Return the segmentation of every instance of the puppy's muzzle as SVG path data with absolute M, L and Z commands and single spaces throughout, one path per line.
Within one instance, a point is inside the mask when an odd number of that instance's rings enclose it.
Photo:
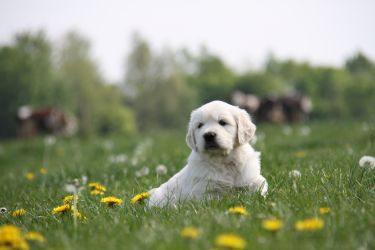
M 216 133 L 214 132 L 208 132 L 203 135 L 205 142 L 205 149 L 215 149 L 219 147 L 216 141 Z

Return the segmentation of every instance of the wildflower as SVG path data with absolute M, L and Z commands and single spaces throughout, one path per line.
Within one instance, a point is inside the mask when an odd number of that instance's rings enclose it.
M 222 234 L 218 236 L 217 235 L 215 242 L 216 246 L 218 247 L 234 249 L 244 249 L 246 245 L 246 241 L 239 236 L 234 234 Z
M 122 200 L 116 197 L 112 196 L 107 196 L 109 197 L 102 198 L 101 201 L 102 203 L 106 203 L 110 206 L 119 205 L 122 203 Z
M 135 172 L 136 177 L 141 177 L 145 176 L 149 174 L 149 169 L 148 167 L 144 167 L 139 170 Z
M 89 192 L 91 193 L 90 194 L 95 196 L 98 195 L 102 195 L 105 193 L 103 191 L 97 190 L 93 190 Z
M 103 192 L 107 191 L 106 190 L 105 186 L 104 186 L 99 183 L 95 182 L 92 182 L 87 185 L 91 188 L 92 192 L 93 190 L 97 190 Z
M 300 220 L 295 223 L 295 229 L 298 231 L 314 231 L 322 229 L 324 226 L 324 222 L 322 219 L 318 218 L 310 218 L 312 219 Z
M 45 239 L 43 235 L 38 232 L 34 231 L 30 231 L 25 234 L 25 239 L 31 241 L 39 242 L 41 243 L 45 242 Z
M 310 135 L 311 131 L 310 127 L 306 126 L 304 126 L 300 128 L 300 135 L 305 136 L 306 136 Z
M 166 166 L 161 164 L 162 165 L 159 165 L 155 168 L 157 175 L 163 175 L 167 174 L 168 169 L 167 168 Z
M 298 158 L 302 158 L 306 157 L 306 152 L 304 151 L 299 151 L 295 152 L 294 156 Z
M 13 211 L 12 216 L 15 217 L 20 217 L 25 215 L 26 214 L 26 210 L 22 208 L 20 209 L 15 209 L 17 210 Z
M 330 208 L 328 207 L 320 207 L 319 209 L 319 213 L 322 214 L 326 214 L 330 213 Z
M 359 161 L 360 168 L 361 167 L 366 168 L 375 169 L 375 157 L 369 156 L 363 156 Z
M 81 214 L 76 208 L 75 210 L 73 205 L 71 210 L 72 212 L 72 216 L 81 220 L 85 220 L 87 218 Z
M 291 135 L 292 131 L 292 128 L 289 126 L 284 126 L 282 130 L 284 135 L 288 135 L 287 136 Z
M 262 226 L 265 230 L 274 232 L 280 230 L 283 226 L 283 222 L 281 220 L 277 219 L 266 219 L 262 221 Z
M 47 136 L 44 141 L 45 145 L 47 146 L 51 146 L 55 144 L 56 142 L 56 137 L 52 136 Z
M 296 170 L 293 170 L 289 172 L 289 177 L 292 178 L 300 178 L 301 176 L 301 175 L 300 171 Z
M 111 163 L 115 163 L 113 164 L 119 163 L 123 163 L 127 161 L 128 160 L 128 156 L 125 154 L 120 154 L 118 155 L 113 155 L 109 156 L 108 161 Z
M 67 212 L 68 211 L 70 211 L 72 206 L 69 204 L 66 204 L 53 208 L 52 213 L 55 214 L 63 214 Z
M 0 227 L 0 249 L 15 249 L 26 250 L 30 249 L 28 244 L 23 237 L 21 231 L 18 227 L 11 225 L 5 225 Z
M 68 204 L 73 205 L 74 201 L 74 195 L 68 195 L 70 196 L 65 196 L 63 200 L 63 202 L 64 204 Z M 78 194 L 76 197 L 76 201 L 78 204 Z
M 113 141 L 109 140 L 105 141 L 103 144 L 103 148 L 108 151 L 112 150 L 114 146 L 114 145 Z
M 40 174 L 44 175 L 47 174 L 48 171 L 47 168 L 43 167 L 39 169 Z
M 1 207 L 0 210 L 0 214 L 4 214 L 7 213 L 7 208 L 5 207 Z
M 150 194 L 147 192 L 143 192 L 139 194 L 138 194 L 131 199 L 131 203 L 136 204 L 134 203 L 139 203 L 146 199 L 150 197 Z
M 182 229 L 180 235 L 184 238 L 190 239 L 194 239 L 198 237 L 200 233 L 199 229 L 198 229 L 194 227 L 186 227 Z
M 72 182 L 65 185 L 65 190 L 68 192 L 76 194 L 80 193 L 84 188 L 85 183 L 86 185 L 87 180 L 87 176 L 82 176 L 82 178 L 80 179 L 77 178 L 72 181 Z
M 34 173 L 30 172 L 27 172 L 25 176 L 28 181 L 32 181 L 35 177 Z
M 228 211 L 230 214 L 243 215 L 245 216 L 249 214 L 248 213 L 245 207 L 241 206 L 234 206 L 236 207 L 232 207 L 228 209 Z

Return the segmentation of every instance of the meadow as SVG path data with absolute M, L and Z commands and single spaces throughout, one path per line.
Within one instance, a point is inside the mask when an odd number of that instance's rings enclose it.
M 25 232 L 31 230 L 41 233 L 45 239 L 45 243 L 30 243 L 30 249 L 222 249 L 215 244 L 216 237 L 223 233 L 236 234 L 247 242 L 245 249 L 375 249 L 375 170 L 359 167 L 359 159 L 364 155 L 375 155 L 375 126 L 369 123 L 339 122 L 324 122 L 305 125 L 277 126 L 259 124 L 257 132 L 257 140 L 254 147 L 262 153 L 262 172 L 269 182 L 269 194 L 265 199 L 258 194 L 249 193 L 244 190 L 236 190 L 219 199 L 188 202 L 175 207 L 163 208 L 148 208 L 143 203 L 133 204 L 129 201 L 134 195 L 160 185 L 185 165 L 190 150 L 185 143 L 185 131 L 157 132 L 130 137 L 116 136 L 108 138 L 58 138 L 8 141 L 0 143 L 0 206 L 8 209 L 0 215 L 0 226 L 7 224 L 15 225 Z M 62 204 L 64 196 L 69 195 L 64 186 L 85 175 L 89 182 L 99 182 L 107 188 L 104 195 L 92 196 L 86 183 L 79 195 L 78 209 L 85 219 L 78 219 L 76 226 L 71 214 L 53 214 L 52 209 Z M 313 230 L 296 230 L 295 222 L 309 218 L 318 218 L 325 224 Z M 283 227 L 271 232 L 262 226 L 262 221 L 269 218 L 276 218 L 282 221 Z M 121 198 L 124 202 L 118 206 L 110 207 L 100 202 L 101 198 L 112 195 Z M 197 238 L 188 239 L 181 236 L 181 230 L 186 227 L 196 227 L 199 231 Z M 249 215 L 229 214 L 228 209 L 234 206 L 244 206 Z M 167 174 L 156 173 L 155 167 L 164 164 L 168 170 Z M 13 217 L 13 210 L 25 208 L 26 215 Z M 290 176 L 291 170 L 299 170 L 301 177 Z M 326 213 L 320 213 L 319 208 L 330 208 Z

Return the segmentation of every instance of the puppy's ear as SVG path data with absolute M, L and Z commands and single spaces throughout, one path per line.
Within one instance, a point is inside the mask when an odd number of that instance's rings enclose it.
M 186 141 L 188 146 L 193 150 L 197 151 L 196 141 L 194 133 L 195 130 L 194 125 L 194 110 L 191 114 L 190 121 L 188 127 L 188 131 L 186 137 Z
M 242 109 L 238 109 L 237 117 L 237 132 L 238 142 L 241 146 L 242 145 L 249 142 L 250 140 L 254 135 L 256 130 L 256 126 L 251 121 L 251 119 L 249 115 L 246 111 Z

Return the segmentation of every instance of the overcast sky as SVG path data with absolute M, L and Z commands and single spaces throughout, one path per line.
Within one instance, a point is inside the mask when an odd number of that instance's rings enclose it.
M 375 58 L 375 0 L 233 0 L 229 1 L 211 0 L 161 0 L 131 0 L 104 0 L 100 1 L 90 0 L 0 0 L 0 44 L 10 43 L 13 35 L 19 31 L 44 29 L 51 41 L 58 41 L 67 31 L 74 30 L 81 32 L 91 41 L 93 54 L 106 78 L 112 81 L 119 81 L 122 77 L 125 57 L 129 52 L 131 35 L 136 31 L 145 37 L 156 50 L 168 46 L 176 48 L 187 47 L 195 52 L 201 45 L 205 45 L 212 51 L 221 56 L 235 69 L 243 69 L 247 67 L 260 67 L 269 51 L 279 58 L 293 58 L 299 60 L 307 60 L 315 64 L 333 65 L 340 66 L 348 56 L 359 50 L 365 53 L 373 59 Z

